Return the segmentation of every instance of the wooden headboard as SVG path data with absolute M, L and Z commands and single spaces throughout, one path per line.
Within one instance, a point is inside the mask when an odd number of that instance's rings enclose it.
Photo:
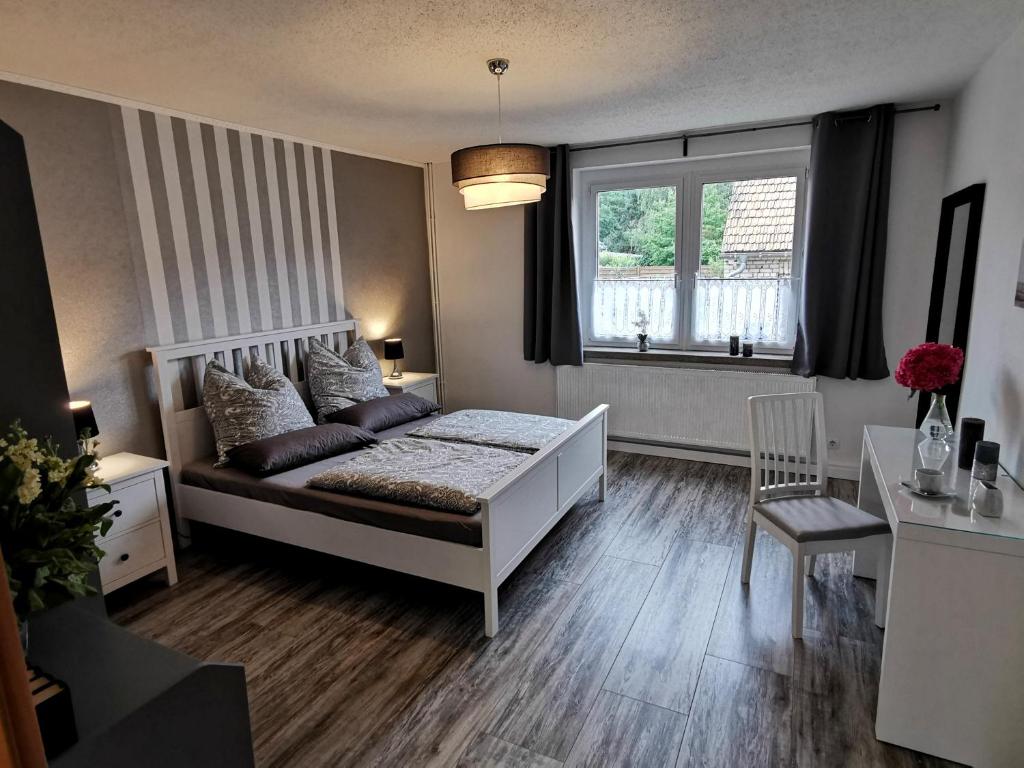
M 316 339 L 341 354 L 358 336 L 358 320 L 345 320 L 334 322 L 148 348 L 153 361 L 167 459 L 170 464 L 172 493 L 177 499 L 181 468 L 188 462 L 214 454 L 214 440 L 202 401 L 202 384 L 207 362 L 214 359 L 240 376 L 246 370 L 252 357 L 260 357 L 290 379 L 308 404 L 309 398 L 305 377 L 305 359 L 310 339 Z

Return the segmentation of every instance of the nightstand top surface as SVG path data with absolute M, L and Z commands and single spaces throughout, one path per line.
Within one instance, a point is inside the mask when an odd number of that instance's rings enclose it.
M 100 467 L 97 473 L 104 483 L 110 485 L 139 476 L 161 470 L 169 465 L 167 461 L 126 452 L 122 452 L 99 458 Z
M 427 381 L 437 379 L 438 374 L 434 373 L 414 372 L 404 372 L 402 378 L 391 378 L 385 374 L 383 378 L 384 385 L 401 386 L 412 386 Z

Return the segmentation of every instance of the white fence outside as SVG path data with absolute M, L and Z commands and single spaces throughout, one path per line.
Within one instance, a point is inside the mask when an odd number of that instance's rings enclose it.
M 697 277 L 693 294 L 694 309 L 692 335 L 698 343 L 726 343 L 730 335 L 738 335 L 745 341 L 775 344 L 791 344 L 795 307 L 793 303 L 793 278 L 734 279 Z M 594 280 L 591 307 L 594 337 L 600 338 L 632 338 L 637 332 L 635 325 L 642 311 L 649 321 L 648 332 L 652 341 L 669 340 L 674 337 L 677 318 L 677 291 L 674 279 L 642 279 L 638 280 Z

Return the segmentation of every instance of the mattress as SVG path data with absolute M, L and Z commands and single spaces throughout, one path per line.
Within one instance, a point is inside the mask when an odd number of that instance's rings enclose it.
M 259 478 L 232 467 L 214 468 L 215 456 L 189 463 L 182 470 L 181 480 L 184 484 L 288 507 L 323 514 L 358 523 L 414 535 L 478 547 L 482 546 L 481 517 L 479 512 L 471 515 L 441 511 L 425 507 L 368 498 L 306 487 L 306 483 L 312 476 L 350 460 L 368 450 L 361 449 L 270 476 Z M 376 434 L 381 440 L 401 436 L 439 417 L 430 416 Z

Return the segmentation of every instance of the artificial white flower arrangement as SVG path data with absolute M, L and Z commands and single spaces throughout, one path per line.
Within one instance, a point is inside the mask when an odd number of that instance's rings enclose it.
M 16 423 L 10 427 L 7 437 L 0 440 L 0 542 L 16 615 L 21 623 L 32 613 L 50 608 L 77 597 L 96 593 L 86 579 L 97 567 L 103 553 L 95 541 L 109 529 L 112 521 L 106 516 L 116 502 L 110 501 L 92 507 L 86 503 L 85 489 L 95 487 L 108 489 L 94 473 L 95 454 L 87 453 L 68 460 L 60 457 L 57 446 L 50 442 L 41 444 Z

